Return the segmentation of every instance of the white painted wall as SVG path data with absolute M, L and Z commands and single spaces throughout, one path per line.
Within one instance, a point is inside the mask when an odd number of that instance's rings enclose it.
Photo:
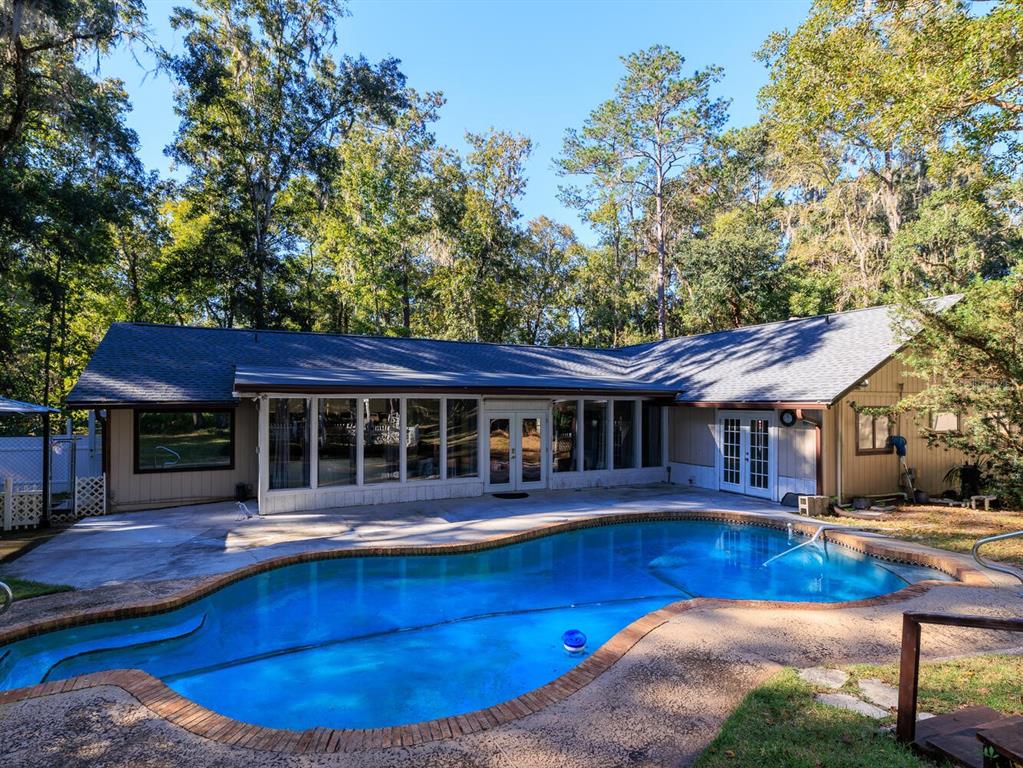
M 718 489 L 715 467 L 676 462 L 671 462 L 671 484 L 714 490 Z

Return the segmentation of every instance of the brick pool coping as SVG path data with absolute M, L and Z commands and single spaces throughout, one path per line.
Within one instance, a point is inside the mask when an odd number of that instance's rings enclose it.
M 137 669 L 103 671 L 1 692 L 0 704 L 100 686 L 114 686 L 123 689 L 156 715 L 199 736 L 231 746 L 282 753 L 331 753 L 416 745 L 484 731 L 533 714 L 576 693 L 614 665 L 647 634 L 687 610 L 708 607 L 780 608 L 806 610 L 830 610 L 885 605 L 913 598 L 946 581 L 922 581 L 886 595 L 853 601 L 821 603 L 695 598 L 678 601 L 647 614 L 626 626 L 571 670 L 547 684 L 502 703 L 468 713 L 406 725 L 371 729 L 335 729 L 319 727 L 299 731 L 255 726 L 216 713 L 175 692 L 159 679 Z M 783 529 L 791 522 L 793 530 L 804 536 L 812 535 L 820 525 L 744 512 L 707 510 L 610 514 L 544 524 L 525 531 L 456 544 L 351 548 L 293 554 L 271 559 L 205 579 L 170 596 L 158 600 L 83 611 L 32 622 L 0 632 L 0 646 L 32 636 L 71 627 L 162 613 L 187 605 L 244 578 L 289 565 L 335 558 L 462 554 L 486 550 L 564 532 L 623 523 L 683 520 L 714 521 Z M 837 529 L 825 531 L 822 538 L 877 559 L 930 567 L 948 574 L 963 585 L 992 586 L 992 582 L 983 572 L 940 550 L 907 549 L 904 542 Z

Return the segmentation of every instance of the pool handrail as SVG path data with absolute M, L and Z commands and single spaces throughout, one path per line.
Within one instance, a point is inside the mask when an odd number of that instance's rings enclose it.
M 0 615 L 4 614 L 10 607 L 13 602 L 13 592 L 9 585 L 1 581 L 0 582 L 0 596 L 2 596 L 3 601 L 0 605 Z
M 820 526 L 810 539 L 794 546 L 780 553 L 773 556 L 764 562 L 762 567 L 766 567 L 771 563 L 803 547 L 807 546 L 816 542 L 825 530 L 835 530 L 844 526 L 833 526 L 825 524 L 821 524 Z
M 1013 576 L 1023 584 L 1023 575 L 1017 569 L 989 560 L 981 555 L 979 551 L 983 545 L 994 542 L 1023 536 L 1023 529 L 1018 531 L 1010 532 L 988 536 L 977 540 L 973 546 L 971 552 L 973 559 L 981 566 L 1002 573 Z

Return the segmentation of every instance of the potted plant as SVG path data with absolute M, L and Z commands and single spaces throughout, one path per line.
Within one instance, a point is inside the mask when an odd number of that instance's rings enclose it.
M 984 478 L 979 459 L 955 465 L 948 470 L 944 476 L 945 483 L 958 484 L 960 489 L 960 499 L 968 501 L 971 496 L 979 495 Z

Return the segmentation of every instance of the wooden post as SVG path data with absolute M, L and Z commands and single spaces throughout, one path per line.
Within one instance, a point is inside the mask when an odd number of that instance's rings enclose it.
M 4 498 L 2 518 L 2 530 L 7 531 L 11 530 L 13 525 L 13 477 L 9 475 L 4 477 Z
M 904 613 L 900 662 L 898 708 L 896 730 L 898 740 L 904 743 L 913 743 L 915 736 L 921 631 L 921 626 L 915 617 Z
M 267 495 L 269 488 L 269 403 L 266 395 L 260 395 L 258 401 L 257 442 L 257 505 L 260 513 L 265 515 L 268 511 Z
M 41 525 L 48 528 L 50 524 L 50 452 L 51 422 L 49 410 L 43 414 L 43 443 L 42 466 L 42 504 Z

